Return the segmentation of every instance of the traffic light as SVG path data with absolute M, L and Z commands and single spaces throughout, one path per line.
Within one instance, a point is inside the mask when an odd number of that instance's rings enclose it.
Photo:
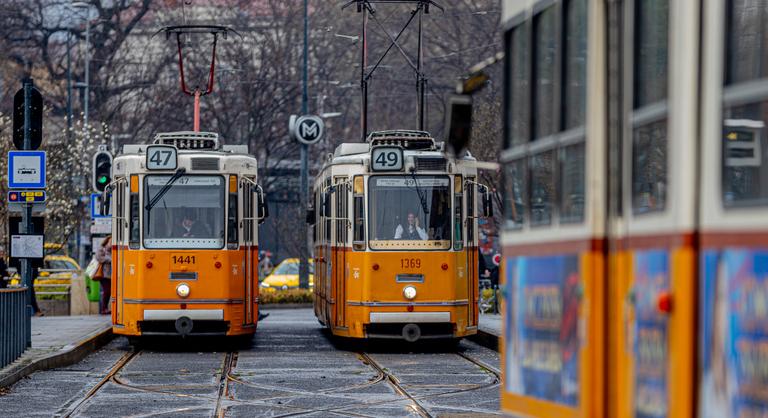
M 93 156 L 92 177 L 92 186 L 96 192 L 103 192 L 108 184 L 110 184 L 112 180 L 112 155 L 107 151 L 99 151 Z

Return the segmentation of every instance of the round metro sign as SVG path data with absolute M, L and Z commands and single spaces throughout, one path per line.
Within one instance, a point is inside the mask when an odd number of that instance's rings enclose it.
M 311 145 L 317 143 L 323 138 L 324 132 L 324 122 L 319 116 L 307 115 L 296 118 L 294 129 L 294 135 L 298 141 L 304 144 Z

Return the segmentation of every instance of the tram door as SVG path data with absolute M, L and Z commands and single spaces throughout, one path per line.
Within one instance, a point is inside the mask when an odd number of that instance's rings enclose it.
M 467 326 L 476 326 L 476 318 L 478 318 L 479 289 L 478 274 L 478 248 L 475 234 L 476 226 L 476 206 L 475 202 L 476 198 L 474 177 L 467 177 L 466 186 L 466 245 L 465 249 L 467 256 L 467 262 L 466 267 L 469 292 L 467 296 L 469 302 Z
M 334 297 L 336 314 L 336 326 L 345 327 L 346 325 L 345 311 L 346 303 L 346 246 L 349 227 L 348 214 L 348 195 L 349 189 L 346 177 L 337 177 L 333 180 L 336 191 L 333 195 L 334 197 L 335 214 L 334 223 L 336 225 L 335 232 L 335 239 L 332 251 L 333 253 L 333 278 L 335 285 L 336 293 Z
M 127 237 L 128 233 L 128 225 L 125 214 L 126 204 L 125 181 L 119 180 L 114 192 L 114 204 L 112 210 L 112 219 L 114 223 L 113 250 L 113 267 L 115 280 L 113 281 L 112 292 L 112 320 L 113 324 L 123 324 L 123 297 L 125 277 L 125 260 L 124 253 L 128 243 Z
M 258 195 L 253 184 L 246 182 L 243 188 L 243 239 L 244 261 L 243 271 L 244 283 L 244 324 L 253 324 L 254 286 L 254 276 L 258 274 L 257 269 L 257 248 L 256 230 L 258 222 L 256 220 L 256 212 Z

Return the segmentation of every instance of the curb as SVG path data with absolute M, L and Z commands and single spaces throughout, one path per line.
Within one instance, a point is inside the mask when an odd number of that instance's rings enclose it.
M 79 342 L 67 345 L 57 351 L 37 359 L 30 359 L 15 366 L 11 366 L 11 370 L 6 373 L 0 374 L 0 388 L 8 387 L 25 377 L 37 371 L 70 365 L 82 360 L 86 356 L 109 342 L 114 337 L 111 326 L 91 334 L 87 337 Z
M 271 304 L 259 304 L 259 309 L 269 310 L 280 309 L 296 309 L 313 308 L 313 303 L 286 303 L 282 304 L 276 303 Z
M 499 353 L 499 341 L 500 337 L 488 332 L 481 329 L 477 329 L 477 334 L 466 337 L 476 343 L 480 345 L 495 351 Z

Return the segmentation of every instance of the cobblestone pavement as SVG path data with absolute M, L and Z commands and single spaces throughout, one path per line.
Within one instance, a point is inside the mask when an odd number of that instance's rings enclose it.
M 367 417 L 399 416 L 478 416 L 499 414 L 499 357 L 497 353 L 465 340 L 456 348 L 432 344 L 424 346 L 399 343 L 352 344 L 335 342 L 320 328 L 309 309 L 273 311 L 269 318 L 261 323 L 251 346 L 220 345 L 219 340 L 192 343 L 188 340 L 160 340 L 135 349 L 123 338 L 117 338 L 104 348 L 72 366 L 33 374 L 0 394 L 0 416 L 63 416 L 96 417 L 106 416 L 251 417 L 303 416 L 312 417 L 345 416 Z

